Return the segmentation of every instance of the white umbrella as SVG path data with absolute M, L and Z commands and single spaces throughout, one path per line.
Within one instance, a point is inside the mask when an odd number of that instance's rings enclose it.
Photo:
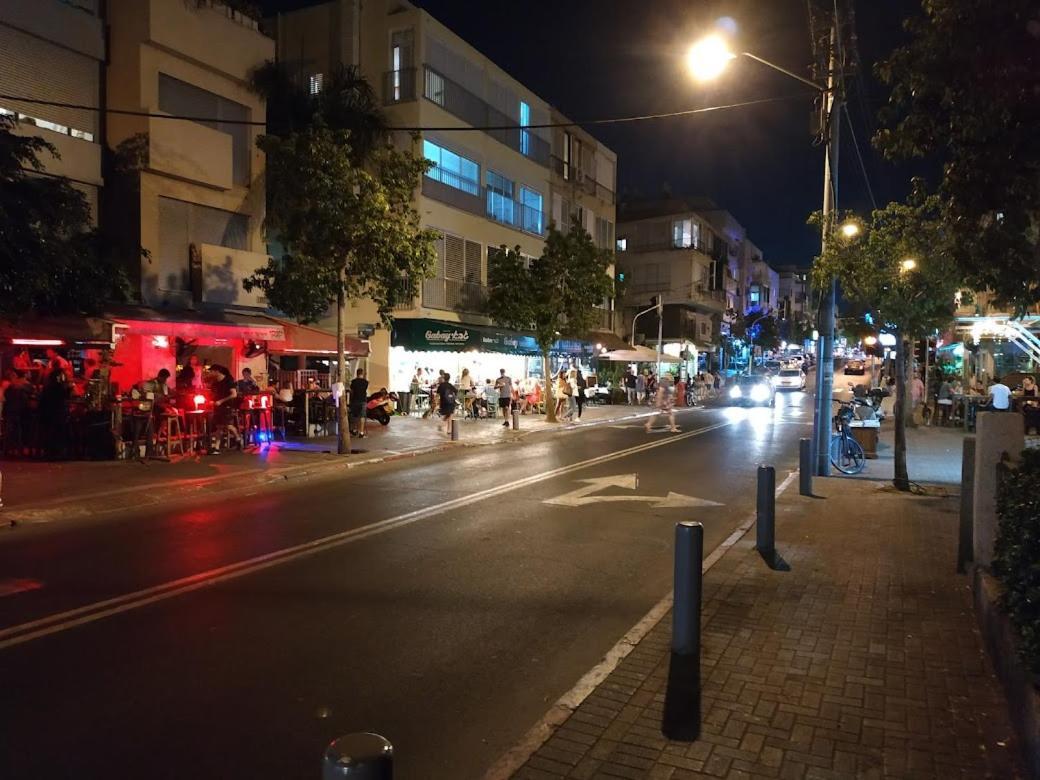
M 599 355 L 597 359 L 615 362 L 633 363 L 644 362 L 655 363 L 659 360 L 657 351 L 645 346 L 635 346 L 626 349 L 611 351 Z M 677 364 L 683 362 L 678 358 L 661 352 L 659 361 L 664 364 Z

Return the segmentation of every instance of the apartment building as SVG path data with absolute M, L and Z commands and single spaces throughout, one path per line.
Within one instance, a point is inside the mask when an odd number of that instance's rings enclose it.
M 564 230 L 575 220 L 586 230 L 599 248 L 614 251 L 615 243 L 617 155 L 557 110 L 551 108 L 550 117 L 553 125 L 551 137 L 551 221 Z M 596 329 L 600 335 L 592 337 L 608 342 L 615 329 L 614 300 L 605 300 L 600 308 Z M 615 268 L 611 267 L 610 272 L 613 277 Z
M 128 378 L 150 376 L 157 367 L 182 364 L 188 346 L 204 360 L 221 363 L 236 372 L 247 365 L 262 377 L 267 371 L 260 344 L 285 342 L 285 326 L 262 315 L 268 303 L 258 291 L 246 292 L 241 281 L 268 263 L 263 229 L 265 198 L 263 183 L 264 157 L 255 145 L 266 118 L 264 102 L 248 88 L 251 69 L 274 57 L 274 41 L 259 30 L 259 22 L 216 0 L 107 0 L 108 66 L 106 70 L 106 101 L 110 109 L 105 129 L 106 144 L 115 151 L 134 146 L 142 152 L 136 169 L 110 191 L 111 218 L 128 246 L 127 260 L 142 306 L 114 310 L 112 318 L 119 323 L 120 337 L 117 353 Z
M 782 266 L 777 268 L 779 289 L 777 307 L 781 320 L 799 320 L 812 316 L 810 294 L 809 269 L 795 266 Z
M 439 231 L 437 275 L 425 281 L 417 300 L 396 310 L 393 329 L 382 328 L 374 302 L 353 302 L 347 328 L 370 339 L 369 376 L 373 384 L 406 391 L 416 370 L 448 370 L 454 377 L 465 366 L 481 379 L 496 375 L 502 367 L 518 378 L 541 369 L 530 360 L 538 351 L 530 337 L 498 328 L 481 313 L 486 299 L 488 260 L 505 245 L 533 258 L 541 254 L 550 220 L 562 224 L 568 214 L 577 214 L 603 247 L 611 244 L 616 156 L 581 130 L 553 136 L 546 127 L 554 113 L 546 102 L 426 12 L 403 0 L 337 0 L 273 17 L 265 27 L 277 40 L 278 60 L 291 64 L 315 93 L 338 65 L 355 64 L 378 91 L 391 127 L 427 128 L 416 142 L 403 132 L 397 139 L 434 163 L 422 181 L 414 203 L 424 226 Z M 609 327 L 609 308 L 602 320 Z
M 616 243 L 618 278 L 623 281 L 624 295 L 621 306 L 624 333 L 631 339 L 635 320 L 635 341 L 656 346 L 658 329 L 656 314 L 652 311 L 635 319 L 638 313 L 660 299 L 664 308 L 662 331 L 665 351 L 678 353 L 688 351 L 714 353 L 735 301 L 736 288 L 734 272 L 728 264 L 728 244 L 703 214 L 703 210 L 713 205 L 704 200 L 664 199 L 623 204 L 619 212 Z
M 746 259 L 745 274 L 746 283 L 744 290 L 744 312 L 757 311 L 779 313 L 779 274 L 763 260 L 761 251 L 749 240 L 745 239 L 744 246 L 744 255 Z
M 96 219 L 102 177 L 102 116 L 99 110 L 105 53 L 104 25 L 98 15 L 98 0 L 79 0 L 75 4 L 58 0 L 5 0 L 0 5 L 0 93 L 44 102 L 21 101 L 8 98 L 0 99 L 0 113 L 17 118 L 16 133 L 37 136 L 54 146 L 60 157 L 41 154 L 45 173 L 66 178 L 86 196 Z M 62 103 L 85 107 L 74 108 L 46 103 Z

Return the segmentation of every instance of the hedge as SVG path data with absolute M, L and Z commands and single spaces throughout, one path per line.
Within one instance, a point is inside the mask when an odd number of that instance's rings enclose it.
M 1008 470 L 1000 482 L 997 495 L 998 527 L 994 550 L 993 571 L 1003 586 L 1001 606 L 1019 633 L 1021 659 L 1033 673 L 1040 675 L 1040 450 L 1033 449 L 1024 451 L 1019 468 Z

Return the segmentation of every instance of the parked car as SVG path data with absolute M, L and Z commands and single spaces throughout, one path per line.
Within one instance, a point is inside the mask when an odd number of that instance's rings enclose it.
M 799 367 L 788 367 L 782 369 L 773 379 L 773 386 L 778 390 L 804 390 L 806 386 L 806 379 L 805 375 Z
M 864 359 L 851 359 L 846 362 L 844 369 L 844 373 L 847 375 L 864 375 L 866 368 Z
M 726 396 L 728 401 L 731 405 L 746 406 L 766 406 L 773 407 L 775 403 L 775 391 L 770 377 L 759 375 L 739 375 L 736 380 L 728 385 Z

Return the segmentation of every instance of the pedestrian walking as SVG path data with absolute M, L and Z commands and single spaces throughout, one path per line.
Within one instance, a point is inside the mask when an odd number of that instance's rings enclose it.
M 506 368 L 500 369 L 500 376 L 495 382 L 495 389 L 498 391 L 499 405 L 504 418 L 503 427 L 507 427 L 510 425 L 509 418 L 512 404 L 513 388 L 513 384 L 512 379 L 507 375 Z
M 628 405 L 636 405 L 638 401 L 637 394 L 637 380 L 635 375 L 630 367 L 626 372 L 623 378 L 623 385 L 625 389 L 627 401 Z
M 452 432 L 452 421 L 456 406 L 457 400 L 457 389 L 450 383 L 450 375 L 445 372 L 442 376 L 437 388 L 438 405 L 440 413 L 446 425 L 446 433 L 449 437 Z
M 570 402 L 571 388 L 567 380 L 566 369 L 560 369 L 557 375 L 556 382 L 556 392 L 557 396 L 555 412 L 558 419 L 563 419 L 570 416 Z
M 636 375 L 635 382 L 635 386 L 637 401 L 637 403 L 645 403 L 646 399 L 646 376 L 641 372 Z
M 659 414 L 668 418 L 670 432 L 679 432 L 675 422 L 674 403 L 674 394 L 670 375 L 666 375 L 661 378 L 655 396 L 656 414 L 647 419 L 646 428 L 647 434 L 652 430 L 653 424 Z
M 587 383 L 580 369 L 577 369 L 575 378 L 576 382 L 576 393 L 575 397 L 577 408 L 577 419 L 580 420 L 586 400 L 586 393 Z

